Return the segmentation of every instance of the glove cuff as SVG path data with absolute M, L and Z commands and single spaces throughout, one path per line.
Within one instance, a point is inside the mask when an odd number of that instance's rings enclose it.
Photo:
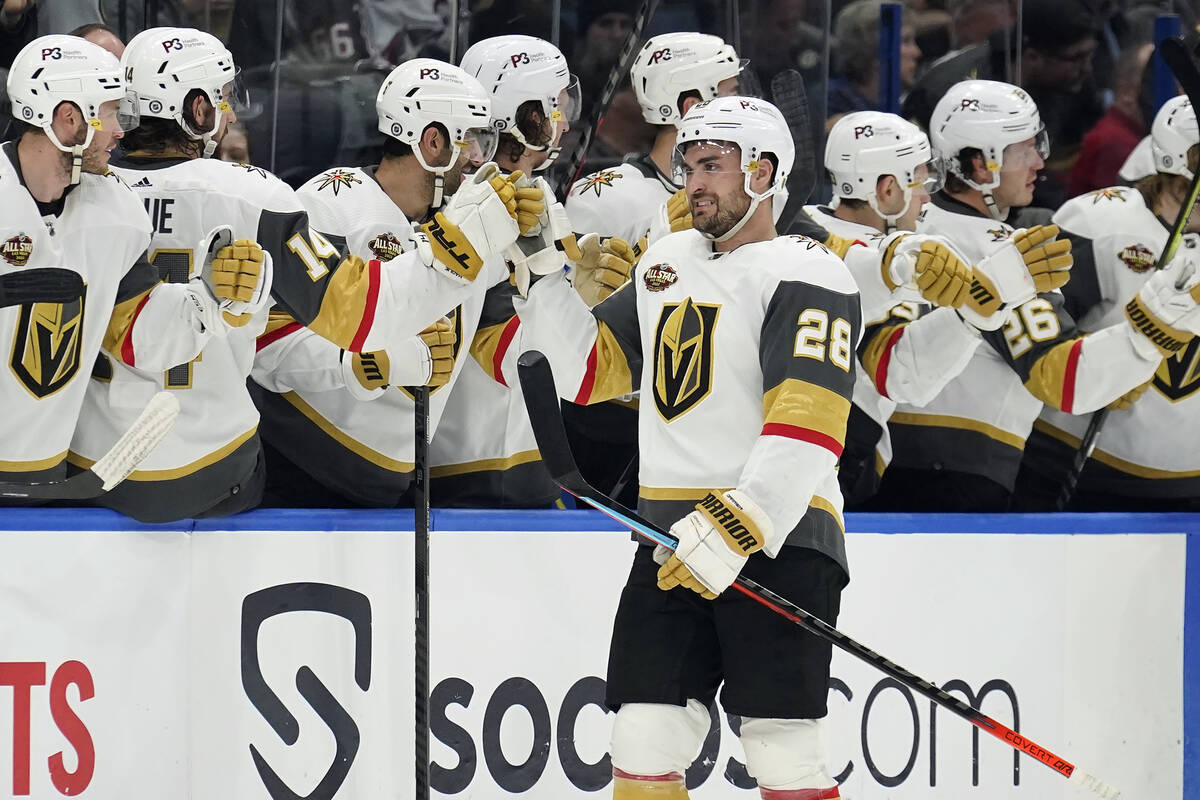
M 428 236 L 434 259 L 434 265 L 450 275 L 466 283 L 472 282 L 478 275 L 483 265 L 483 261 L 474 247 L 460 229 L 448 220 L 442 212 L 437 212 L 432 220 L 420 228 Z
M 1163 321 L 1144 303 L 1140 295 L 1136 295 L 1125 305 L 1125 314 L 1132 327 L 1156 347 L 1164 358 L 1172 356 L 1182 350 L 1193 337 L 1191 333 L 1174 328 Z
M 720 534 L 729 548 L 739 555 L 746 556 L 763 548 L 773 532 L 773 526 L 765 513 L 742 492 L 734 489 L 721 493 L 711 492 L 702 500 L 695 507 Z
M 341 351 L 341 364 L 344 384 L 348 392 L 357 400 L 367 402 L 377 399 L 383 395 L 387 387 L 386 383 L 379 383 L 383 378 L 383 373 L 379 372 L 381 365 L 373 358 L 355 360 L 355 353 L 348 351 Z M 382 368 L 387 369 L 389 360 L 386 354 L 380 352 L 383 361 Z M 366 381 L 375 381 L 378 385 L 374 388 L 369 388 Z

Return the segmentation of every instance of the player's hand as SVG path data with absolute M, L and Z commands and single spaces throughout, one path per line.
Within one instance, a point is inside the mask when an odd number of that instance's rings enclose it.
M 547 204 L 554 201 L 554 195 L 545 179 L 540 177 L 533 178 L 525 176 L 520 170 L 515 170 L 505 178 L 514 188 L 513 199 L 515 216 L 521 236 L 538 234 L 542 225 L 548 224 L 547 215 Z
M 1015 232 L 1012 241 L 1022 256 L 1024 262 L 1034 282 L 1036 293 L 1048 292 L 1059 288 L 1069 281 L 1073 261 L 1071 240 L 1055 240 L 1061 230 L 1055 224 L 1037 226 Z
M 497 166 L 490 161 L 465 180 L 443 209 L 435 214 L 433 220 L 421 226 L 421 230 L 426 234 L 433 252 L 433 265 L 462 282 L 471 282 L 478 276 L 486 259 L 503 251 L 519 237 L 517 189 L 507 177 L 501 175 Z
M 940 237 L 917 234 L 894 234 L 881 244 L 882 254 L 881 268 L 885 283 L 890 287 L 915 286 L 922 299 L 936 306 L 959 308 L 966 302 L 973 277 L 972 271 L 947 240 Z
M 602 239 L 595 233 L 584 236 L 578 240 L 578 258 L 571 261 L 571 278 L 574 288 L 589 307 L 593 307 L 605 299 L 628 281 L 637 260 L 632 247 L 624 240 L 618 237 Z
M 1142 286 L 1138 293 L 1125 307 L 1125 314 L 1131 326 L 1139 333 L 1144 354 L 1152 354 L 1143 344 L 1147 340 L 1164 358 L 1174 355 L 1184 348 L 1193 336 L 1200 334 L 1200 238 L 1195 234 L 1186 234 L 1171 262 L 1163 269 L 1152 275 Z
M 433 387 L 438 387 L 447 384 L 451 376 L 455 361 L 454 348 L 456 341 L 456 334 L 449 319 L 443 318 L 420 332 L 419 337 L 429 351 L 428 378 L 421 383 Z
M 1106 408 L 1113 411 L 1126 410 L 1130 409 L 1150 387 L 1152 381 L 1148 381 L 1136 387 L 1135 387 L 1107 405 Z
M 260 311 L 269 305 L 273 278 L 272 258 L 257 243 L 249 239 L 233 240 L 232 228 L 221 226 L 209 232 L 198 249 L 206 255 L 198 277 L 220 309 L 220 324 L 230 329 L 244 326 Z
M 692 590 L 707 599 L 713 599 L 734 581 L 751 554 L 761 549 L 772 532 L 772 523 L 765 513 L 744 493 L 735 489 L 723 493 L 711 492 L 696 506 L 696 510 L 674 524 L 669 531 L 678 541 L 678 546 L 658 571 L 658 587 L 667 591 L 679 585 Z
M 426 385 L 435 387 L 447 384 L 453 369 L 456 337 L 449 319 L 442 318 L 418 334 L 385 351 L 362 353 L 342 352 L 343 377 L 347 390 L 359 400 L 370 401 L 379 398 L 390 385 L 409 386 Z
M 522 297 L 526 296 L 530 285 L 540 276 L 560 271 L 565 267 L 566 260 L 581 255 L 579 244 L 572 230 L 564 206 L 552 197 L 537 225 L 527 235 L 523 235 L 504 252 L 512 274 L 512 280 Z M 538 181 L 549 189 L 544 180 L 539 177 Z
M 639 242 L 638 247 L 639 251 L 643 251 L 650 245 L 669 234 L 692 228 L 692 217 L 690 204 L 686 194 L 686 190 L 681 189 L 675 193 L 656 209 L 655 213 L 652 217 L 649 229 Z

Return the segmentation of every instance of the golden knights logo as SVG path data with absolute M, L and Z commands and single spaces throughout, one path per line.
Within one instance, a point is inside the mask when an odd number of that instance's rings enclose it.
M 376 236 L 369 241 L 368 246 L 377 259 L 382 262 L 390 261 L 403 252 L 403 246 L 397 237 L 393 234 L 389 232 L 384 232 Z
M 78 371 L 83 334 L 86 285 L 83 295 L 69 303 L 34 303 L 21 306 L 10 361 L 10 367 L 17 379 L 31 394 L 40 399 L 52 395 L 68 383 Z
M 591 189 L 598 198 L 603 188 L 612 186 L 615 181 L 623 177 L 622 174 L 613 170 L 601 170 L 586 177 L 583 181 L 577 193 L 579 196 L 584 194 Z
M 1112 187 L 1110 188 L 1100 189 L 1092 191 L 1090 195 L 1093 199 L 1093 206 L 1103 200 L 1116 200 L 1127 201 L 1126 194 L 1127 189 L 1120 187 Z
M 708 395 L 712 389 L 714 348 L 713 335 L 720 308 L 717 304 L 694 303 L 689 296 L 683 302 L 663 304 L 655 335 L 653 392 L 655 404 L 661 416 L 669 422 L 690 410 Z
M 11 266 L 24 267 L 32 253 L 33 245 L 32 239 L 24 233 L 20 233 L 6 240 L 0 248 L 0 254 Z
M 449 319 L 454 336 L 454 342 L 452 349 L 454 362 L 457 363 L 463 342 L 462 319 L 462 306 L 457 306 L 445 316 Z M 409 399 L 414 399 L 412 394 L 407 387 L 398 387 Z M 442 386 L 430 387 L 430 394 L 431 396 L 449 384 L 443 384 Z
M 344 170 L 335 169 L 321 175 L 322 181 L 317 188 L 319 191 L 331 186 L 334 196 L 338 194 L 341 188 L 352 188 L 353 184 L 361 184 L 362 180 L 352 173 Z
M 1192 396 L 1200 387 L 1200 338 L 1193 338 L 1184 349 L 1168 358 L 1162 360 L 1153 379 L 1153 387 L 1171 402 L 1177 402 Z
M 265 180 L 267 176 L 266 171 L 262 168 L 254 165 L 241 162 L 236 162 L 231 165 L 243 169 L 252 174 L 256 174 Z
M 989 229 L 986 232 L 992 236 L 991 242 L 996 242 L 1003 241 L 1009 238 L 1012 230 L 1004 227 L 999 228 Z

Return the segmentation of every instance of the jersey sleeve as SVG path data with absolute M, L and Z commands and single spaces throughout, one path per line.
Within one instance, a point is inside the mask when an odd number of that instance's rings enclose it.
M 802 282 L 786 281 L 779 283 L 768 303 L 760 334 L 759 360 L 763 378 L 763 427 L 737 483 L 771 518 L 776 537 L 784 537 L 798 524 L 811 503 L 815 490 L 834 470 L 843 448 L 855 377 L 855 350 L 861 334 L 861 312 L 857 292 L 845 293 Z
M 515 359 L 522 350 L 520 333 L 521 321 L 514 310 L 513 299 L 518 296 L 515 286 L 508 280 L 492 286 L 486 293 L 478 327 L 470 348 L 470 353 L 486 374 L 503 386 L 516 386 Z
M 273 392 L 284 393 L 295 390 L 316 392 L 343 388 L 345 384 L 341 363 L 341 350 L 333 343 L 303 326 L 287 313 L 276 310 L 271 312 L 265 329 L 256 341 L 256 353 L 251 374 L 256 383 Z
M 1140 335 L 1125 321 L 1087 335 L 1080 335 L 1074 321 L 1064 308 L 1065 301 L 1061 293 L 1043 294 L 1014 309 L 1007 324 L 997 331 L 983 333 L 985 340 L 1009 364 L 1032 394 L 1048 406 L 1069 413 L 1086 413 L 1099 409 L 1152 377 L 1158 363 L 1158 358 L 1147 358 L 1134 339 Z
M 936 308 L 907 302 L 896 305 L 885 320 L 868 326 L 859 349 L 860 364 L 881 395 L 894 401 L 920 406 L 927 404 L 969 363 L 981 341 L 980 336 L 960 319 L 953 308 Z
M 640 384 L 642 365 L 641 343 L 636 301 L 635 281 L 629 281 L 591 310 L 559 272 L 538 280 L 530 289 L 527 298 L 515 298 L 514 304 L 523 329 L 523 348 L 541 350 L 550 362 L 560 397 L 582 405 L 595 403 L 629 394 Z

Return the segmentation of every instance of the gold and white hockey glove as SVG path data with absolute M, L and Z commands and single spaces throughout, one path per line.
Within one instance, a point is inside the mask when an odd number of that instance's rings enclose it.
M 1012 241 L 1020 252 L 1024 262 L 1034 282 L 1036 293 L 1048 292 L 1060 288 L 1068 282 L 1073 264 L 1072 246 L 1070 240 L 1056 240 L 1060 230 L 1058 226 L 1052 224 L 1041 226 L 1035 226 L 1028 229 L 1015 232 Z
M 916 291 L 922 300 L 937 306 L 959 308 L 967 299 L 967 293 L 973 277 L 971 269 L 954 249 L 948 240 L 938 236 L 906 233 L 895 233 L 884 239 L 880 244 L 882 255 L 880 268 L 884 282 L 892 291 L 905 287 Z
M 1042 292 L 1052 291 L 1067 283 L 1073 259 L 1070 240 L 1055 241 L 1059 231 L 1058 226 L 1048 225 L 1015 231 L 1012 238 L 991 255 L 974 265 L 974 277 L 967 302 L 959 310 L 965 320 L 980 330 L 997 330 L 1008 320 L 1009 310 L 1026 302 Z
M 547 206 L 555 201 L 553 190 L 544 178 L 525 176 L 521 170 L 515 170 L 506 177 L 515 188 L 516 218 L 521 236 L 536 235 L 541 232 L 539 226 L 547 224 Z
M 773 529 L 770 519 L 747 495 L 737 489 L 724 492 L 711 492 L 697 505 L 696 509 L 671 527 L 670 534 L 679 541 L 673 554 L 661 545 L 654 556 L 662 565 L 657 574 L 659 588 L 665 590 L 680 586 L 693 590 L 706 599 L 713 599 L 732 584 L 752 553 L 762 549 Z
M 387 350 L 364 353 L 342 352 L 341 359 L 344 384 L 349 392 L 359 401 L 372 401 L 382 396 L 389 385 L 406 386 L 426 385 L 436 387 L 447 383 L 453 368 L 455 335 L 449 320 L 443 318 L 428 327 L 420 333 Z
M 1130 324 L 1139 335 L 1134 337 L 1135 345 L 1144 356 L 1153 357 L 1152 345 L 1163 358 L 1175 355 L 1185 347 L 1194 335 L 1200 335 L 1200 238 L 1196 234 L 1187 234 L 1171 262 L 1148 279 L 1125 307 L 1125 314 Z
M 503 251 L 519 237 L 517 189 L 507 177 L 502 175 L 495 163 L 489 162 L 465 180 L 441 211 L 435 213 L 433 219 L 420 227 L 427 236 L 435 258 L 432 264 L 454 278 L 469 283 L 478 276 L 486 259 Z
M 631 246 L 624 240 L 618 237 L 603 239 L 593 232 L 578 239 L 578 258 L 571 260 L 569 277 L 576 291 L 590 308 L 598 304 L 629 280 L 637 259 Z
M 581 255 L 578 242 L 572 230 L 564 207 L 551 194 L 549 202 L 539 220 L 528 235 L 523 235 L 505 251 L 505 258 L 509 265 L 513 282 L 522 297 L 527 296 L 529 286 L 540 276 L 560 271 L 565 267 L 567 259 L 574 259 Z M 544 179 L 538 178 L 536 182 L 550 190 Z
M 222 335 L 229 329 L 244 327 L 257 313 L 270 306 L 270 294 L 273 283 L 273 270 L 271 256 L 251 239 L 234 240 L 230 226 L 221 226 L 210 231 L 196 250 L 205 254 L 198 274 L 193 275 L 191 281 L 194 290 L 205 292 L 214 301 L 220 313 L 208 321 L 215 333 Z

